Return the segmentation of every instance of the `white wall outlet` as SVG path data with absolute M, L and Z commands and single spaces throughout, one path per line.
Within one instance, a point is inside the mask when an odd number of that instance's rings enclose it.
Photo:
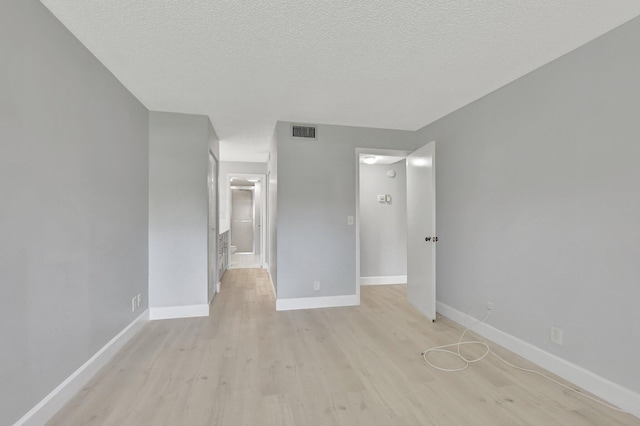
M 314 291 L 319 291 L 320 289 L 320 281 L 314 281 L 313 286 Z
M 492 311 L 494 308 L 494 303 L 490 301 L 487 301 L 486 307 L 487 311 Z
M 141 294 L 138 294 L 136 297 L 136 301 L 137 307 L 140 307 L 141 303 Z
M 347 225 L 354 225 L 354 216 L 350 215 L 348 216 L 347 217 Z
M 131 308 L 132 312 L 134 312 L 136 308 L 136 297 L 133 297 L 131 301 Z
M 564 344 L 563 343 L 563 330 L 560 328 L 556 326 L 551 326 L 551 330 L 550 337 L 551 342 L 560 345 Z
M 386 198 L 385 194 L 378 194 L 377 197 L 378 202 L 383 203 L 385 203 L 386 199 Z

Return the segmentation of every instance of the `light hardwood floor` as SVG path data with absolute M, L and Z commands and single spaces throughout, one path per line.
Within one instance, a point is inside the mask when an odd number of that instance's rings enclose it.
M 456 341 L 462 329 L 447 319 L 430 323 L 406 302 L 406 285 L 362 287 L 362 306 L 298 311 L 276 312 L 267 272 L 257 269 L 228 270 L 222 282 L 222 292 L 214 298 L 209 318 L 152 321 L 81 392 L 47 424 L 54 425 L 295 425 L 304 426 L 327 425 L 607 425 L 615 424 L 640 425 L 640 419 L 607 409 L 535 376 L 513 370 L 490 357 L 461 373 L 447 373 L 434 370 L 424 363 L 420 352 L 429 347 Z M 495 351 L 509 360 L 529 367 L 533 365 L 495 346 Z

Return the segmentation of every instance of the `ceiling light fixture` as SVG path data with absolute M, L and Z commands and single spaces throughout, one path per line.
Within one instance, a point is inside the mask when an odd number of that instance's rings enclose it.
M 375 156 L 370 156 L 372 155 L 363 157 L 362 161 L 366 164 L 370 164 L 368 165 L 375 164 L 377 161 L 377 157 Z

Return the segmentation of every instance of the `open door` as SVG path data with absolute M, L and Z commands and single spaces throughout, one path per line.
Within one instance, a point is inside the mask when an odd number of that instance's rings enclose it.
M 436 244 L 437 240 L 435 218 L 435 142 L 430 142 L 407 157 L 406 171 L 407 175 L 407 226 L 408 230 L 407 249 L 407 295 L 410 302 L 433 322 L 436 317 Z

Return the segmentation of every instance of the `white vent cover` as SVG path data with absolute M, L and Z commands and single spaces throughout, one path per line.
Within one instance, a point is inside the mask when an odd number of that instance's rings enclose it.
M 296 139 L 317 140 L 317 128 L 316 126 L 296 124 L 291 124 L 291 138 Z

